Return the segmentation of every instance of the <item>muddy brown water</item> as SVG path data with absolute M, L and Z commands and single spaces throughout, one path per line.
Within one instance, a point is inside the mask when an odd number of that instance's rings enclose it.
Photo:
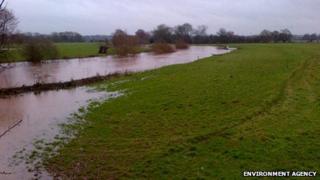
M 30 165 L 25 164 L 25 159 L 21 159 L 21 163 L 15 156 L 17 152 L 22 150 L 31 151 L 33 147 L 33 143 L 38 139 L 44 139 L 47 141 L 53 140 L 54 137 L 59 134 L 59 124 L 65 123 L 72 112 L 76 112 L 79 108 L 84 106 L 93 100 L 100 100 L 118 96 L 118 93 L 112 93 L 98 92 L 81 87 L 70 90 L 50 91 L 41 93 L 41 94 L 28 93 L 18 96 L 4 99 L 0 99 L 0 115 L 1 119 L 0 124 L 0 133 L 5 131 L 14 124 L 20 120 L 24 120 L 19 125 L 12 129 L 0 139 L 0 174 L 0 179 L 30 179 L 34 178 L 34 172 L 29 172 L 28 170 Z M 41 179 L 50 179 L 50 176 L 44 170 L 41 174 Z
M 28 171 L 29 165 L 22 163 L 15 163 L 14 155 L 21 150 L 26 149 L 31 151 L 34 147 L 33 143 L 38 139 L 51 140 L 60 133 L 59 124 L 67 122 L 71 114 L 78 111 L 79 108 L 85 106 L 92 100 L 104 100 L 111 98 L 118 97 L 120 94 L 116 92 L 111 93 L 105 92 L 97 92 L 86 87 L 79 87 L 74 89 L 43 92 L 39 94 L 27 93 L 17 96 L 13 96 L 4 98 L 0 98 L 0 135 L 13 125 L 21 120 L 22 122 L 0 138 L 0 180 L 23 179 L 30 179 L 34 178 L 34 173 Z M 219 50 L 214 47 L 192 47 L 188 50 L 183 50 L 170 54 L 158 55 L 154 55 L 150 53 L 143 53 L 134 57 L 122 58 L 117 58 L 112 56 L 80 59 L 47 61 L 40 64 L 23 63 L 1 64 L 9 68 L 0 69 L 0 88 L 16 87 L 24 85 L 31 85 L 40 82 L 44 83 L 68 81 L 72 79 L 80 79 L 94 76 L 98 74 L 103 75 L 111 74 L 117 72 L 132 72 L 148 70 L 168 65 L 185 63 L 194 61 L 198 59 L 210 56 L 214 54 L 223 54 L 231 51 L 225 50 Z M 40 179 L 51 179 L 51 177 L 43 170 Z
M 176 52 L 168 54 L 156 55 L 149 53 L 142 53 L 132 57 L 122 58 L 118 58 L 114 56 L 100 57 L 66 60 L 61 60 L 45 61 L 42 63 L 36 64 L 24 62 L 20 63 L 2 64 L 2 66 L 7 67 L 0 70 L 0 88 L 6 88 L 19 87 L 25 85 L 32 85 L 38 83 L 44 83 L 63 82 L 91 77 L 98 75 L 106 75 L 121 72 L 132 72 L 141 71 L 158 68 L 166 65 L 186 63 L 194 61 L 198 59 L 210 56 L 214 54 L 223 54 L 229 52 L 229 50 L 220 50 L 214 47 L 206 46 L 193 46 L 187 50 L 180 50 Z

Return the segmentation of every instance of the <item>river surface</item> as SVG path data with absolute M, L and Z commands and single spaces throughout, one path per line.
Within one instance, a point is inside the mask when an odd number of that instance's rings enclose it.
M 29 172 L 30 165 L 26 165 L 27 157 L 20 158 L 20 157 L 13 158 L 18 151 L 25 150 L 20 156 L 24 156 L 24 153 L 30 153 L 34 147 L 35 140 L 46 140 L 46 142 L 50 142 L 60 131 L 59 125 L 67 122 L 71 116 L 71 112 L 77 112 L 79 108 L 86 106 L 89 102 L 94 101 L 104 100 L 120 95 L 116 93 L 98 92 L 84 87 L 81 87 L 69 90 L 64 90 L 43 92 L 39 94 L 28 93 L 18 96 L 14 96 L 4 99 L 0 99 L 0 133 L 3 133 L 13 125 L 21 120 L 23 120 L 19 125 L 12 129 L 2 137 L 0 139 L 0 180 L 30 179 L 34 178 L 34 172 Z M 47 173 L 42 171 L 41 174 L 41 179 L 50 179 Z
M 229 52 L 229 50 L 223 50 L 210 46 L 193 46 L 186 50 L 180 50 L 176 52 L 168 54 L 155 55 L 152 53 L 142 53 L 135 56 L 123 58 L 119 58 L 115 56 L 96 57 L 66 60 L 58 60 L 46 61 L 37 64 L 24 62 L 18 63 L 2 64 L 5 68 L 0 69 L 0 88 L 19 87 L 25 85 L 32 85 L 38 83 L 44 83 L 63 82 L 91 77 L 98 75 L 106 75 L 121 72 L 132 72 L 148 70 L 157 68 L 168 65 L 185 63 L 195 61 L 195 60 L 213 55 L 222 54 Z
M 53 140 L 55 136 L 61 134 L 59 124 L 67 123 L 72 113 L 78 112 L 79 108 L 84 107 L 92 101 L 106 100 L 110 98 L 118 97 L 120 94 L 116 92 L 98 92 L 86 87 L 79 87 L 73 89 L 43 92 L 38 94 L 32 93 L 27 93 L 17 96 L 6 97 L 0 98 L 0 136 L 18 122 L 21 122 L 5 134 L 0 137 L 0 180 L 23 179 L 30 179 L 34 178 L 34 173 L 29 171 L 30 166 L 23 162 L 17 163 L 17 157 L 13 158 L 17 153 L 23 150 L 32 151 L 36 139 L 44 139 L 47 141 Z M 1 64 L 7 68 L 0 68 L 0 88 L 18 87 L 24 85 L 31 85 L 39 82 L 43 83 L 60 82 L 85 78 L 94 76 L 98 74 L 102 75 L 106 75 L 118 72 L 132 72 L 141 71 L 158 68 L 166 65 L 188 63 L 208 56 L 227 53 L 232 50 L 219 50 L 214 47 L 195 46 L 187 50 L 182 50 L 171 54 L 155 55 L 151 53 L 143 53 L 133 57 L 123 58 L 118 58 L 113 56 L 65 60 L 45 61 L 39 64 L 25 63 L 21 63 Z M 45 171 L 41 171 L 41 179 L 52 179 Z

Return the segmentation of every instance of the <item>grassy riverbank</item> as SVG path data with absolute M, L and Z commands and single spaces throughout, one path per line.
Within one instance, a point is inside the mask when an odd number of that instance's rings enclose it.
M 78 58 L 96 56 L 103 56 L 104 54 L 98 54 L 100 43 L 55 43 L 56 46 L 58 51 L 58 55 L 57 59 L 61 59 Z M 25 61 L 25 59 L 22 52 L 21 51 L 21 47 L 18 46 L 16 47 L 9 51 L 11 52 L 5 55 L 1 56 L 0 57 L 0 63 L 9 62 L 14 62 Z M 111 55 L 115 54 L 114 49 L 112 48 L 108 50 L 108 54 Z M 148 51 L 148 49 L 144 48 L 140 48 L 139 51 L 140 52 Z
M 83 127 L 78 136 L 59 151 L 58 155 L 45 162 L 47 169 L 52 173 L 66 178 L 111 179 L 125 178 L 148 179 L 180 179 L 193 177 L 208 179 L 217 178 L 236 179 L 242 177 L 243 170 L 311 170 L 320 171 L 320 141 L 319 103 L 320 91 L 320 45 L 302 44 L 279 44 L 253 45 L 238 45 L 239 50 L 227 55 L 207 58 L 193 63 L 182 65 L 176 65 L 113 80 L 98 85 L 101 89 L 116 90 L 126 90 L 126 95 L 91 108 L 84 117 L 89 123 Z

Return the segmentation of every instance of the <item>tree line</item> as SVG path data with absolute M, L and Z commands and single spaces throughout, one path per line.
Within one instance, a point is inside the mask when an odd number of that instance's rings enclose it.
M 283 42 L 283 43 L 287 42 L 291 42 L 293 37 L 292 33 L 288 29 L 284 29 L 279 31 L 274 31 L 264 30 L 258 35 L 253 35 L 249 36 L 239 35 L 235 34 L 233 31 L 229 31 L 223 28 L 222 28 L 215 34 L 207 34 L 207 26 L 203 25 L 195 28 L 189 23 L 184 24 L 173 27 L 170 27 L 166 25 L 160 25 L 154 30 L 149 34 L 149 40 L 152 44 L 154 42 L 163 41 L 169 43 L 173 43 L 179 40 L 182 40 L 188 43 L 197 44 L 201 44 L 234 43 L 258 43 Z
M 263 30 L 259 35 L 238 35 L 232 31 L 221 28 L 216 34 L 209 34 L 207 26 L 203 25 L 195 27 L 188 23 L 177 25 L 172 27 L 165 24 L 159 25 L 151 31 L 146 31 L 142 29 L 137 30 L 132 36 L 125 31 L 118 28 L 111 36 L 96 36 L 92 37 L 84 36 L 77 32 L 68 31 L 62 32 L 55 32 L 48 35 L 37 33 L 19 33 L 15 32 L 18 22 L 12 11 L 6 8 L 5 3 L 6 0 L 0 0 L 0 56 L 10 53 L 10 45 L 23 44 L 23 52 L 33 60 L 37 60 L 47 56 L 54 58 L 57 54 L 57 50 L 53 42 L 81 42 L 88 41 L 105 42 L 105 49 L 109 46 L 113 46 L 119 55 L 126 55 L 135 53 L 139 51 L 139 46 L 147 44 L 152 44 L 152 50 L 156 53 L 165 53 L 174 51 L 176 49 L 185 49 L 189 47 L 189 44 L 216 44 L 239 43 L 285 43 L 292 42 L 292 40 L 298 40 L 308 42 L 320 41 L 320 36 L 315 33 L 311 34 L 306 34 L 297 38 L 297 36 L 293 36 L 290 30 L 286 29 L 272 31 L 268 30 Z
M 293 37 L 292 33 L 287 29 L 276 31 L 263 30 L 259 35 L 251 35 L 247 36 L 235 34 L 233 31 L 229 31 L 223 28 L 222 28 L 215 34 L 207 34 L 207 26 L 203 25 L 195 28 L 189 23 L 184 24 L 173 27 L 168 26 L 164 24 L 158 26 L 152 31 L 146 31 L 142 29 L 137 30 L 133 36 L 137 37 L 140 44 L 147 44 L 157 42 L 175 43 L 177 41 L 183 41 L 190 44 L 205 44 L 228 43 L 258 43 L 281 42 L 291 42 Z M 54 42 L 83 42 L 87 39 L 79 33 L 75 32 L 67 31 L 65 32 L 55 32 L 49 35 L 47 35 L 36 33 L 22 33 L 10 34 L 11 40 L 16 43 L 22 42 L 24 39 L 33 38 L 45 38 L 50 40 Z M 313 41 L 319 39 L 319 36 L 313 34 L 304 36 L 303 40 L 309 41 Z M 99 42 L 104 41 L 110 40 L 104 37 L 104 39 L 99 39 L 91 40 Z M 117 31 L 121 31 L 125 32 L 124 30 L 118 29 L 110 36 L 112 37 Z
M 184 23 L 184 24 L 173 27 L 164 24 L 158 25 L 155 29 L 151 31 L 147 31 L 142 29 L 137 30 L 132 36 L 135 36 L 138 40 L 140 44 L 151 44 L 155 42 L 159 42 L 174 43 L 178 41 L 182 41 L 191 44 L 210 44 L 243 43 L 284 43 L 291 42 L 294 40 L 309 42 L 313 42 L 320 41 L 320 36 L 315 33 L 311 34 L 306 34 L 302 36 L 293 36 L 290 30 L 287 29 L 271 31 L 269 30 L 263 30 L 260 34 L 256 35 L 238 35 L 234 32 L 222 28 L 215 34 L 209 34 L 207 31 L 207 26 L 203 25 L 199 26 L 195 28 L 189 23 Z M 43 38 L 48 39 L 54 42 L 84 42 L 89 40 L 85 37 L 79 33 L 70 31 L 64 32 L 55 32 L 49 35 L 47 35 L 36 33 L 2 33 L 2 37 L 6 37 L 11 40 L 7 42 L 20 43 L 25 39 L 32 38 Z M 110 38 L 106 38 L 106 36 L 101 36 L 101 38 L 91 39 L 90 38 L 90 42 L 101 42 L 110 40 Z M 109 37 L 112 37 L 118 31 L 122 31 L 126 33 L 124 30 L 118 29 Z M 3 42 L 4 45 L 5 43 L 3 39 L 0 42 Z
M 16 33 L 11 35 L 11 41 L 15 43 L 20 43 L 26 40 L 33 38 L 38 38 L 46 39 L 50 40 L 54 42 L 83 42 L 85 41 L 83 37 L 80 33 L 76 32 L 68 31 L 64 31 L 66 32 L 54 32 L 48 35 L 44 34 L 36 33 Z
M 285 29 L 278 31 L 274 31 L 264 30 L 258 35 L 245 36 L 236 34 L 232 31 L 229 31 L 223 28 L 222 28 L 215 34 L 207 34 L 207 26 L 203 25 L 199 26 L 195 28 L 189 23 L 184 23 L 184 24 L 173 27 L 163 24 L 156 27 L 153 31 L 149 32 L 142 29 L 137 30 L 133 36 L 135 36 L 140 44 L 147 44 L 160 43 L 158 42 L 173 44 L 178 42 L 182 42 L 190 44 L 211 44 L 242 43 L 277 43 L 281 42 L 283 43 L 292 42 L 293 36 L 290 30 Z M 125 33 L 125 31 L 118 29 L 113 35 L 117 34 L 121 32 Z
M 303 40 L 309 42 L 319 42 L 320 40 L 320 34 L 318 35 L 315 33 L 311 33 L 313 34 L 305 34 L 302 39 Z
M 258 43 L 283 42 L 283 43 L 292 41 L 294 37 L 289 29 L 285 29 L 278 31 L 263 30 L 259 35 L 238 35 L 231 31 L 222 28 L 215 34 L 211 34 L 207 33 L 208 27 L 204 25 L 196 27 L 192 26 L 189 22 L 172 27 L 164 24 L 159 25 L 153 31 L 146 31 L 142 29 L 137 30 L 134 35 L 139 44 L 146 44 L 158 42 L 169 43 L 181 43 L 196 44 L 239 43 Z M 7 9 L 5 5 L 6 0 L 0 0 L 0 50 L 2 51 L 9 44 L 24 43 L 22 42 L 32 38 L 41 39 L 46 39 L 55 42 L 83 42 L 89 39 L 79 33 L 70 31 L 62 32 L 55 32 L 49 35 L 47 35 L 36 33 L 14 33 L 18 23 L 18 21 L 11 10 Z M 297 40 L 310 42 L 319 41 L 320 39 L 320 35 L 315 33 L 311 34 L 306 34 Z M 107 36 L 100 36 L 106 39 L 92 39 L 89 41 L 107 41 L 111 39 L 105 37 Z M 127 33 L 122 30 L 118 30 L 112 35 L 122 32 Z

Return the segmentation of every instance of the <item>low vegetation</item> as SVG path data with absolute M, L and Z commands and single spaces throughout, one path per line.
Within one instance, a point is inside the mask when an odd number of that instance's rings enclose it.
M 247 45 L 237 45 L 238 50 L 230 54 L 208 58 L 188 64 L 172 66 L 124 77 L 98 84 L 99 88 L 111 91 L 126 90 L 127 95 L 91 107 L 83 117 L 88 123 L 79 126 L 80 132 L 76 138 L 59 150 L 59 154 L 45 161 L 46 169 L 55 176 L 67 179 L 184 179 L 191 177 L 202 179 L 239 179 L 243 171 L 258 170 L 309 170 L 320 171 L 319 152 L 320 125 L 319 121 L 320 73 L 320 45 L 302 44 L 249 44 Z
M 35 38 L 37 39 L 29 39 L 23 46 L 22 50 L 23 54 L 27 61 L 34 62 L 40 62 L 41 60 L 48 59 L 54 59 L 58 57 L 58 51 L 54 43 L 49 40 L 45 39 L 41 39 Z
M 113 34 L 112 43 L 113 45 L 115 50 L 115 54 L 116 54 L 119 56 L 127 56 L 131 54 L 135 54 L 138 53 L 138 49 L 139 43 L 138 38 L 135 36 L 131 36 L 129 35 L 125 32 L 121 30 L 115 30 L 117 31 Z
M 177 40 L 175 44 L 176 49 L 188 49 L 190 47 L 189 44 L 182 40 Z
M 159 43 L 155 43 L 151 46 L 152 52 L 153 52 L 157 54 L 171 53 L 175 51 L 174 47 L 171 45 L 167 43 L 161 42 Z

